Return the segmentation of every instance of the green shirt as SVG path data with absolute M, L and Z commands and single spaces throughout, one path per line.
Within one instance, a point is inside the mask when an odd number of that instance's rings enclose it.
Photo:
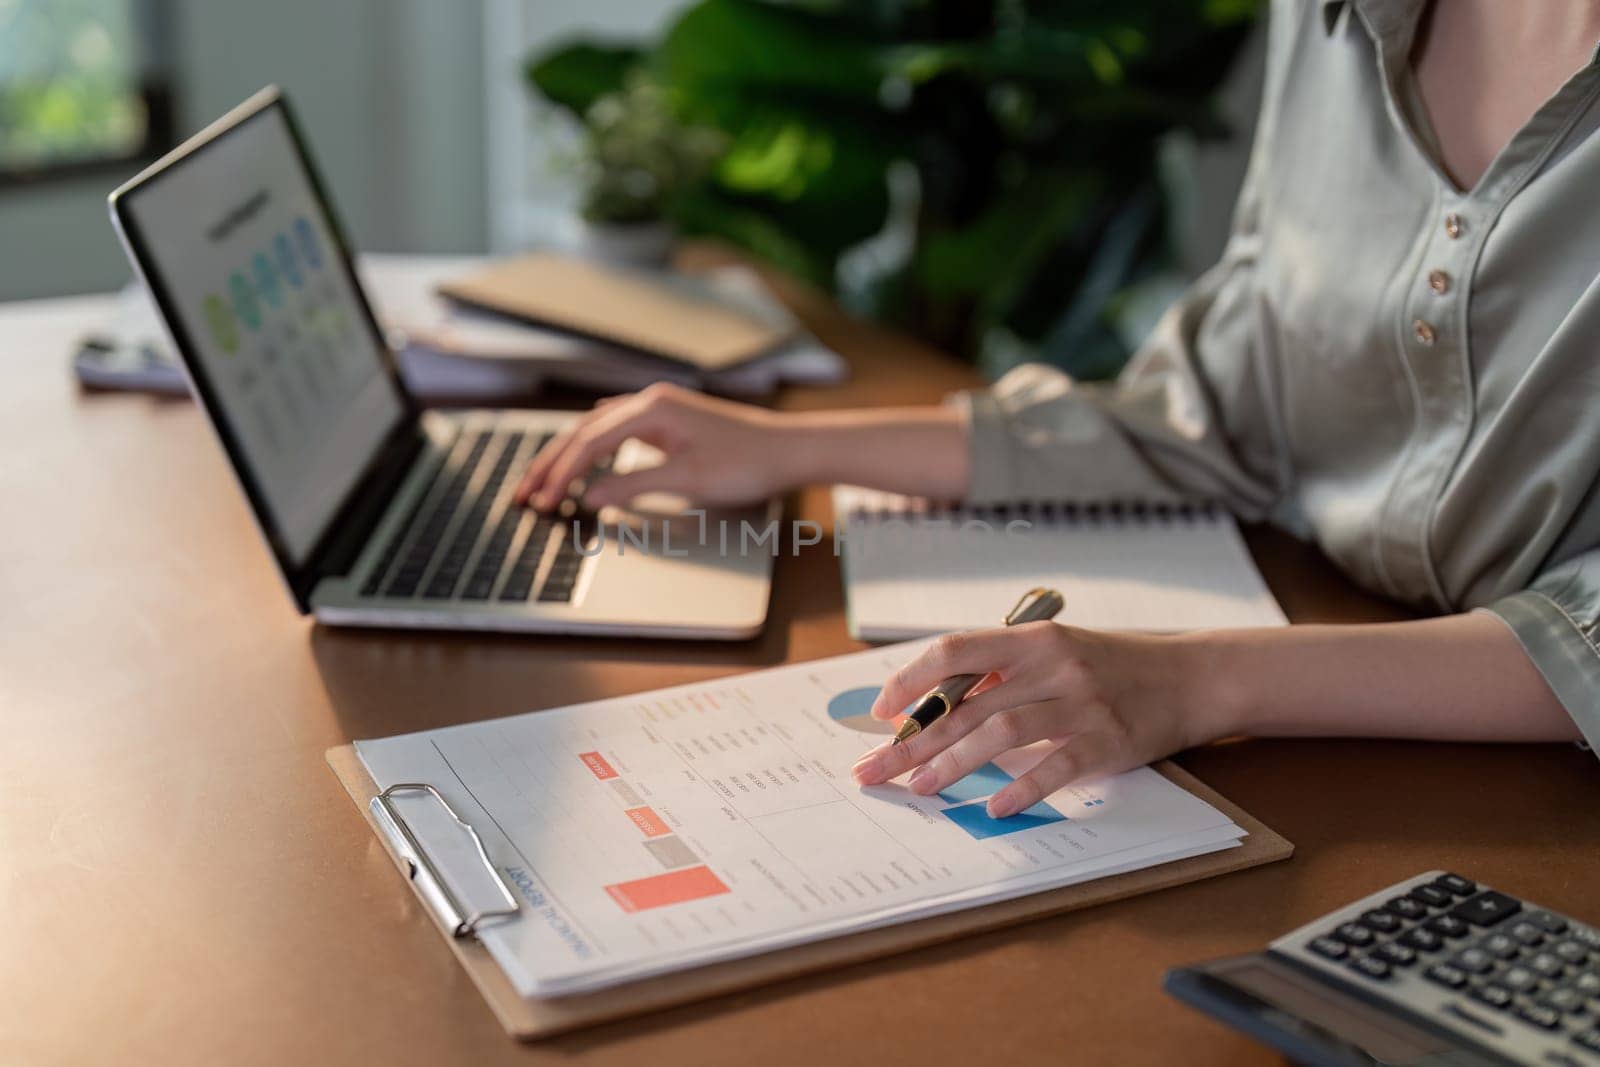
M 1512 139 L 1472 190 L 1460 191 L 1444 173 L 1411 82 L 1408 53 L 1425 0 L 1275 0 L 1271 21 L 1264 101 L 1251 161 L 1225 254 L 1168 313 L 1116 383 L 1087 386 L 1045 366 L 1025 365 L 969 398 L 974 501 L 1079 498 L 1217 498 L 1247 519 L 1268 519 L 1317 544 L 1363 587 L 1431 612 L 1488 609 L 1510 627 L 1593 747 L 1600 742 L 1600 255 L 1600 55 L 1556 92 Z

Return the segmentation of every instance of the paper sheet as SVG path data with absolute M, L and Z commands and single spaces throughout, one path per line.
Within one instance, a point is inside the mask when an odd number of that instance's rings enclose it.
M 1244 832 L 1218 811 L 1147 768 L 1059 791 L 1028 811 L 999 822 L 986 817 L 983 800 L 1038 757 L 1026 750 L 1010 752 L 935 797 L 918 797 L 896 783 L 862 790 L 848 772 L 862 752 L 885 739 L 887 727 L 865 715 L 882 679 L 922 647 L 920 642 L 651 693 L 358 744 L 357 750 L 379 788 L 401 781 L 432 783 L 481 835 L 494 865 L 520 898 L 521 914 L 483 927 L 482 941 L 524 996 L 576 992 L 1051 888 L 1234 845 Z

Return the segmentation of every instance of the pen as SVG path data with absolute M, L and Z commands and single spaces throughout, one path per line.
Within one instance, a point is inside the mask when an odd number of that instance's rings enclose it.
M 892 745 L 896 745 L 914 736 L 954 709 L 982 678 L 982 674 L 963 674 L 947 678 L 918 701 L 895 735 Z M 1064 606 L 1063 596 L 1055 589 L 1035 588 L 1028 591 L 1005 618 L 1004 625 L 1011 626 L 1053 618 Z

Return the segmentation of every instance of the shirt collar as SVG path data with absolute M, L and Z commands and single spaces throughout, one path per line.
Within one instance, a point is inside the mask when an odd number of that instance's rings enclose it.
M 1414 30 L 1415 24 L 1425 0 L 1323 0 L 1321 5 L 1324 31 L 1326 36 L 1332 36 L 1345 9 L 1356 3 L 1370 22 L 1375 33 L 1382 37 L 1403 29 Z M 1590 59 L 1590 66 L 1600 66 L 1600 41 Z
M 1326 35 L 1331 36 L 1345 8 L 1352 7 L 1375 36 L 1382 38 L 1390 38 L 1400 35 L 1409 35 L 1415 28 L 1426 0 L 1323 0 L 1322 7 L 1323 24 Z

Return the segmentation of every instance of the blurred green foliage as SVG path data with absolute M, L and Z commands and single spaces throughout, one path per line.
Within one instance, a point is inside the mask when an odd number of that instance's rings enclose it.
M 1128 355 L 1110 323 L 1120 293 L 1171 263 L 1156 157 L 1158 137 L 1175 129 L 1206 137 L 1224 135 L 1210 102 L 1258 12 L 1253 0 L 699 0 L 652 43 L 570 42 L 529 60 L 526 77 L 541 95 L 582 118 L 641 75 L 659 86 L 679 123 L 721 131 L 726 146 L 704 178 L 672 200 L 669 214 L 686 232 L 719 235 L 833 292 L 839 291 L 841 256 L 885 231 L 895 210 L 891 176 L 915 175 L 906 220 L 902 252 L 846 296 L 856 307 L 989 365 L 1042 357 L 1089 377 L 1115 372 Z
M 0 171 L 22 172 L 57 164 L 126 157 L 144 145 L 148 117 L 138 83 L 129 0 L 0 0 Z

